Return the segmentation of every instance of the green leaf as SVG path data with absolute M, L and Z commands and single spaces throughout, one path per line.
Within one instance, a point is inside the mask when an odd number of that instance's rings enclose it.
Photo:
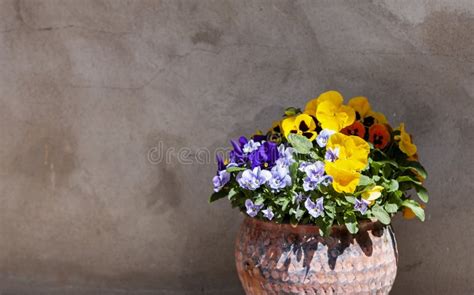
M 391 179 L 389 183 L 386 186 L 387 192 L 393 192 L 398 190 L 399 188 L 399 184 L 397 180 L 393 179 Z
M 309 156 L 310 154 L 310 157 L 316 160 L 322 160 L 322 158 L 314 151 L 310 151 Z
M 417 194 L 421 201 L 424 201 L 422 202 L 427 203 L 429 199 L 428 193 L 426 189 L 422 186 L 420 185 L 415 186 L 415 188 L 417 192 Z
M 392 173 L 392 170 L 390 166 L 388 165 L 384 165 L 382 169 L 382 173 L 384 177 L 388 179 L 388 177 L 389 179 Z
M 296 179 L 297 177 L 298 166 L 299 164 L 300 163 L 296 162 L 292 164 L 291 164 L 289 168 L 290 174 L 291 179 Z
M 285 116 L 293 116 L 297 114 L 301 113 L 301 109 L 293 107 L 288 107 L 285 111 Z
M 389 213 L 396 213 L 398 210 L 399 206 L 397 204 L 393 203 L 386 203 L 384 206 L 385 211 L 387 211 Z
M 352 212 L 346 212 L 346 213 L 344 216 L 344 222 L 349 232 L 353 234 L 356 234 L 358 231 L 359 230 L 356 217 L 354 213 Z
M 425 169 L 419 162 L 413 161 L 404 161 L 406 162 L 402 162 L 400 168 L 402 169 L 406 169 L 410 168 L 415 170 L 419 175 L 425 179 L 427 178 L 427 173 Z
M 350 203 L 353 204 L 355 204 L 355 199 L 357 199 L 353 196 L 345 196 L 345 200 Z
M 374 184 L 374 181 L 369 177 L 365 175 L 361 175 L 360 177 L 359 184 L 357 185 L 361 186 L 365 186 L 369 185 Z
M 406 207 L 411 209 L 416 216 L 422 221 L 426 220 L 425 219 L 425 215 L 424 211 L 416 201 L 409 199 L 402 202 L 402 206 Z
M 385 165 L 390 165 L 396 168 L 400 167 L 399 166 L 396 161 L 387 159 L 387 160 L 376 161 L 379 163 Z
M 289 142 L 296 151 L 297 153 L 302 154 L 309 154 L 313 146 L 313 145 L 309 139 L 301 135 L 297 134 L 289 134 L 288 136 L 288 140 Z
M 404 182 L 408 182 L 416 184 L 421 185 L 421 182 L 420 182 L 412 177 L 405 175 L 403 176 L 401 176 L 396 179 L 399 183 Z
M 234 188 L 231 188 L 227 196 L 229 200 L 232 200 L 233 197 L 237 195 L 238 195 L 239 192 Z
M 371 209 L 372 214 L 382 223 L 387 225 L 390 224 L 391 220 L 390 216 L 382 207 L 378 205 L 374 205 Z
M 257 194 L 255 199 L 254 202 L 255 205 L 261 205 L 263 204 L 265 200 L 263 195 L 260 193 L 258 194 Z
M 296 220 L 299 221 L 302 217 L 304 215 L 305 211 L 299 208 L 295 209 L 291 208 L 289 212 L 291 216 L 292 214 Z
M 209 203 L 211 203 L 220 199 L 226 197 L 228 192 L 227 191 L 222 189 L 222 190 L 218 191 L 220 192 L 215 192 L 211 195 L 209 199 Z
M 325 206 L 325 212 L 330 218 L 334 218 L 336 213 L 336 207 L 334 203 L 332 202 L 327 202 L 327 204 Z
M 281 206 L 281 210 L 284 211 L 286 210 L 288 205 L 290 202 L 291 201 L 287 198 L 285 197 L 281 197 L 276 200 L 275 199 L 275 203 Z
M 227 167 L 226 170 L 228 173 L 237 172 L 243 171 L 247 169 L 243 167 L 239 167 L 233 166 L 231 167 Z
M 331 226 L 333 221 L 332 219 L 327 221 L 326 221 L 322 218 L 318 218 L 315 220 L 315 224 L 318 226 L 320 230 L 320 234 L 323 236 L 329 236 L 331 232 L 332 227 Z

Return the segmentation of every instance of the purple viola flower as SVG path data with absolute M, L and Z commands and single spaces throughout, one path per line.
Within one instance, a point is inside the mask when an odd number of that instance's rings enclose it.
M 245 202 L 246 212 L 249 216 L 254 217 L 257 215 L 259 211 L 263 208 L 263 204 L 259 205 L 254 204 L 251 199 L 247 199 Z
M 332 135 L 336 132 L 335 131 L 327 129 L 323 129 L 318 135 L 316 139 L 317 144 L 322 148 L 325 147 L 331 135 Z
M 334 149 L 329 148 L 326 150 L 325 159 L 326 160 L 331 162 L 335 162 L 339 157 L 339 147 L 335 147 Z
M 364 199 L 360 200 L 359 199 L 355 199 L 354 210 L 359 211 L 363 216 L 367 212 L 368 206 L 369 205 Z
M 280 165 L 275 165 L 271 170 L 272 177 L 271 178 L 268 182 L 268 186 L 275 192 L 277 192 L 286 187 L 291 185 L 292 181 L 290 176 L 288 167 Z
M 315 218 L 316 218 L 322 215 L 324 211 L 323 198 L 324 197 L 320 197 L 314 202 L 309 198 L 306 199 L 305 203 L 305 207 L 308 211 L 309 214 Z
M 264 214 L 264 218 L 265 216 L 268 220 L 272 220 L 274 216 L 274 213 L 273 213 L 271 208 L 266 208 L 268 209 L 262 210 L 262 213 Z
M 253 170 L 249 169 L 246 170 L 237 176 L 237 181 L 242 188 L 250 190 L 255 190 L 269 181 L 272 177 L 272 176 L 271 172 L 267 170 L 263 170 L 259 167 L 255 167 Z
M 248 140 L 243 136 L 241 137 L 240 137 L 238 141 L 232 140 L 231 141 L 232 147 L 233 145 L 233 150 L 229 153 L 230 161 L 240 166 L 241 165 L 245 163 L 247 159 L 247 155 L 244 153 L 243 148 L 245 144 L 247 144 Z
M 267 139 L 267 135 L 259 134 L 255 135 L 254 135 L 252 139 L 256 142 L 261 142 L 266 140 Z
M 263 142 L 258 149 L 249 154 L 249 158 L 252 169 L 258 166 L 264 168 L 270 168 L 274 166 L 275 162 L 278 158 L 278 152 L 276 143 L 270 142 Z
M 222 156 L 218 154 L 216 155 L 217 165 L 217 172 L 221 171 L 226 169 L 226 165 L 225 164 Z
M 303 201 L 307 198 L 307 196 L 301 193 L 298 193 L 295 197 L 296 204 L 297 203 L 299 203 Z
M 213 182 L 214 190 L 215 192 L 219 192 L 222 188 L 230 179 L 230 173 L 229 173 L 225 170 L 220 170 L 217 175 L 213 177 Z
M 279 157 L 276 163 L 280 165 L 289 166 L 295 162 L 294 158 L 293 157 L 294 149 L 290 147 L 284 147 L 286 146 L 282 144 L 278 146 L 278 155 Z

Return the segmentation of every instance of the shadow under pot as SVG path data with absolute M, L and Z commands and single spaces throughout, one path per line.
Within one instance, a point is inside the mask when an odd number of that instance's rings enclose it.
M 350 234 L 344 226 L 333 226 L 330 237 L 320 236 L 318 227 L 310 225 L 299 225 L 295 227 L 288 224 L 279 224 L 246 217 L 242 224 L 236 240 L 235 249 L 235 258 L 238 274 L 245 292 L 249 295 L 272 294 L 389 294 L 395 279 L 397 270 L 397 250 L 395 237 L 391 226 L 385 226 L 378 222 L 367 222 L 360 224 L 360 231 L 354 235 Z

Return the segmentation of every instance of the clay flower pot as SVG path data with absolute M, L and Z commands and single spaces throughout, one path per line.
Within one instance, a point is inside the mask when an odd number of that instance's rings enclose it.
M 358 234 L 352 235 L 342 226 L 334 226 L 330 237 L 322 237 L 317 227 L 309 225 L 300 225 L 296 227 L 286 224 L 278 224 L 247 217 L 243 222 L 236 239 L 235 256 L 238 274 L 246 294 L 388 294 L 391 289 L 396 276 L 397 266 L 397 250 L 395 237 L 391 227 L 387 227 L 377 222 L 368 222 L 361 224 Z

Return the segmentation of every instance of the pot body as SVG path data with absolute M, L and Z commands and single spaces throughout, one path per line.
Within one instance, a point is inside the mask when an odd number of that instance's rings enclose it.
M 296 227 L 286 224 L 278 224 L 247 217 L 242 224 L 236 240 L 235 257 L 238 274 L 246 294 L 388 294 L 395 279 L 397 268 L 397 251 L 395 238 L 391 227 L 385 227 L 379 223 L 372 222 L 362 223 L 358 234 L 352 235 L 342 226 L 334 226 L 330 237 L 323 237 L 319 234 L 319 230 L 316 226 L 302 225 Z

